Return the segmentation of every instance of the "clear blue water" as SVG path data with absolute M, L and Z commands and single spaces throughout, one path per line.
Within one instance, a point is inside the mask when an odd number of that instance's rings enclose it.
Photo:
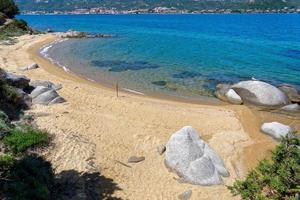
M 300 15 L 294 14 L 250 14 L 246 15 L 234 14 L 227 15 L 217 14 L 213 15 L 37 15 L 22 15 L 18 17 L 24 19 L 33 27 L 42 30 L 49 28 L 56 31 L 65 31 L 71 29 L 88 32 L 114 34 L 113 38 L 106 39 L 102 38 L 98 39 L 70 40 L 56 45 L 48 51 L 49 56 L 63 65 L 67 66 L 70 70 L 94 80 L 114 84 L 118 79 L 120 86 L 147 93 L 161 93 L 179 96 L 197 98 L 203 95 L 211 95 L 216 84 L 225 82 L 232 83 L 242 80 L 254 78 L 266 81 L 276 85 L 283 83 L 293 84 L 300 89 Z

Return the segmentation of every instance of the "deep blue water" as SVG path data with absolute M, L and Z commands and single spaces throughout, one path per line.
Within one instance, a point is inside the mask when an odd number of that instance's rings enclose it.
M 294 14 L 233 14 L 229 15 L 217 14 L 213 15 L 37 15 L 23 15 L 18 17 L 27 20 L 31 26 L 38 29 L 45 30 L 49 28 L 56 31 L 65 31 L 71 29 L 88 32 L 114 34 L 114 38 L 104 39 L 71 40 L 58 44 L 49 50 L 48 55 L 75 72 L 98 81 L 103 81 L 113 84 L 117 79 L 122 87 L 144 92 L 159 92 L 174 95 L 190 97 L 197 97 L 201 95 L 210 95 L 216 84 L 226 82 L 232 83 L 243 80 L 254 78 L 266 81 L 276 85 L 283 83 L 293 84 L 300 89 L 300 15 Z

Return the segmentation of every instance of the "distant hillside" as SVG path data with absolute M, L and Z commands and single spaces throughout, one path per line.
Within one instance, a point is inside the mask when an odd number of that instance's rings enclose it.
M 215 9 L 217 8 L 222 9 L 226 8 L 227 9 L 255 8 L 264 9 L 270 8 L 273 9 L 278 9 L 286 7 L 296 7 L 300 6 L 300 0 L 16 0 L 16 2 L 19 7 L 21 11 L 50 11 L 50 12 L 55 10 L 60 11 L 68 11 L 77 9 L 88 8 L 100 7 L 107 8 L 115 8 L 118 10 L 141 9 L 152 9 L 156 7 L 173 7 L 179 9 L 184 9 L 192 11 L 196 10 L 207 9 Z

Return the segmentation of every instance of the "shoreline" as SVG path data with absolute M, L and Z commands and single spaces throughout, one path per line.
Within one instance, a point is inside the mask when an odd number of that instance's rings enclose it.
M 269 156 L 269 150 L 273 149 L 277 143 L 259 131 L 262 122 L 276 120 L 293 126 L 300 130 L 300 120 L 290 119 L 285 116 L 251 109 L 243 105 L 203 105 L 202 103 L 182 102 L 174 100 L 160 99 L 121 91 L 119 98 L 116 97 L 115 90 L 66 72 L 41 56 L 36 50 L 54 40 L 55 36 L 46 33 L 46 35 L 26 36 L 19 38 L 19 42 L 12 46 L 6 47 L 1 51 L 0 67 L 4 69 L 25 75 L 34 80 L 48 80 L 56 83 L 60 83 L 64 86 L 59 92 L 62 97 L 66 98 L 67 103 L 50 106 L 35 105 L 29 112 L 37 116 L 36 122 L 38 126 L 54 135 L 53 148 L 46 154 L 46 158 L 51 161 L 57 171 L 63 171 L 69 169 L 80 171 L 100 170 L 102 175 L 113 180 L 123 190 L 115 191 L 115 196 L 126 199 L 172 199 L 177 195 L 188 189 L 193 191 L 192 199 L 240 199 L 237 197 L 233 197 L 224 185 L 208 187 L 204 187 L 185 184 L 180 184 L 174 179 L 175 175 L 171 173 L 164 167 L 163 160 L 164 156 L 157 155 L 156 148 L 159 144 L 164 144 L 172 133 L 186 125 L 190 125 L 197 129 L 201 135 L 223 159 L 232 176 L 224 179 L 224 184 L 228 185 L 232 184 L 235 178 L 243 177 L 249 169 L 253 168 L 259 160 Z M 127 168 L 117 163 L 124 162 L 131 155 L 142 155 L 147 158 L 144 162 Z M 39 63 L 40 69 L 23 72 L 18 71 L 19 67 L 33 62 Z
M 119 87 L 119 91 L 135 95 L 142 96 L 152 99 L 157 99 L 178 102 L 185 103 L 189 103 L 203 105 L 212 105 L 219 106 L 230 105 L 229 103 L 225 102 L 222 101 L 215 97 L 203 96 L 199 98 L 192 98 L 180 96 L 176 96 L 164 94 L 161 92 L 153 92 L 145 93 L 142 91 L 137 91 L 130 88 Z M 64 72 L 68 74 L 74 75 L 75 77 L 88 82 L 89 84 L 94 85 L 100 85 L 100 86 L 108 89 L 113 91 L 117 91 L 115 87 L 109 83 L 102 81 L 98 81 L 91 79 L 72 71 L 72 70 L 60 64 L 56 61 L 45 54 L 44 56 L 42 52 L 44 49 L 49 47 L 52 48 L 52 45 L 59 44 L 57 43 L 63 42 L 70 39 L 63 39 L 56 36 L 52 39 L 45 42 L 47 43 L 42 42 L 42 44 L 37 44 L 37 46 L 34 46 L 30 49 L 28 51 L 31 55 L 38 54 L 39 56 L 58 68 L 62 68 Z

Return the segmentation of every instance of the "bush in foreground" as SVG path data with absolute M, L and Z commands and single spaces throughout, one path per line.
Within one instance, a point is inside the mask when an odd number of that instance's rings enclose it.
M 52 188 L 53 190 L 54 184 L 54 175 L 53 170 L 50 163 L 46 161 L 41 157 L 34 155 L 26 156 L 20 160 L 15 162 L 15 163 L 10 169 L 7 173 L 6 177 L 7 181 L 3 184 L 3 188 L 0 187 L 0 189 L 4 191 L 4 195 L 10 199 L 23 200 L 29 200 L 33 199 L 40 200 L 46 200 L 50 199 L 51 193 Z
M 282 141 L 280 145 L 272 152 L 272 157 L 271 161 L 265 160 L 260 161 L 257 167 L 249 173 L 245 180 L 237 180 L 233 185 L 228 187 L 231 191 L 233 195 L 241 195 L 242 199 L 249 200 L 295 200 L 296 196 L 300 194 L 300 142 L 298 138 L 291 138 L 285 137 Z

